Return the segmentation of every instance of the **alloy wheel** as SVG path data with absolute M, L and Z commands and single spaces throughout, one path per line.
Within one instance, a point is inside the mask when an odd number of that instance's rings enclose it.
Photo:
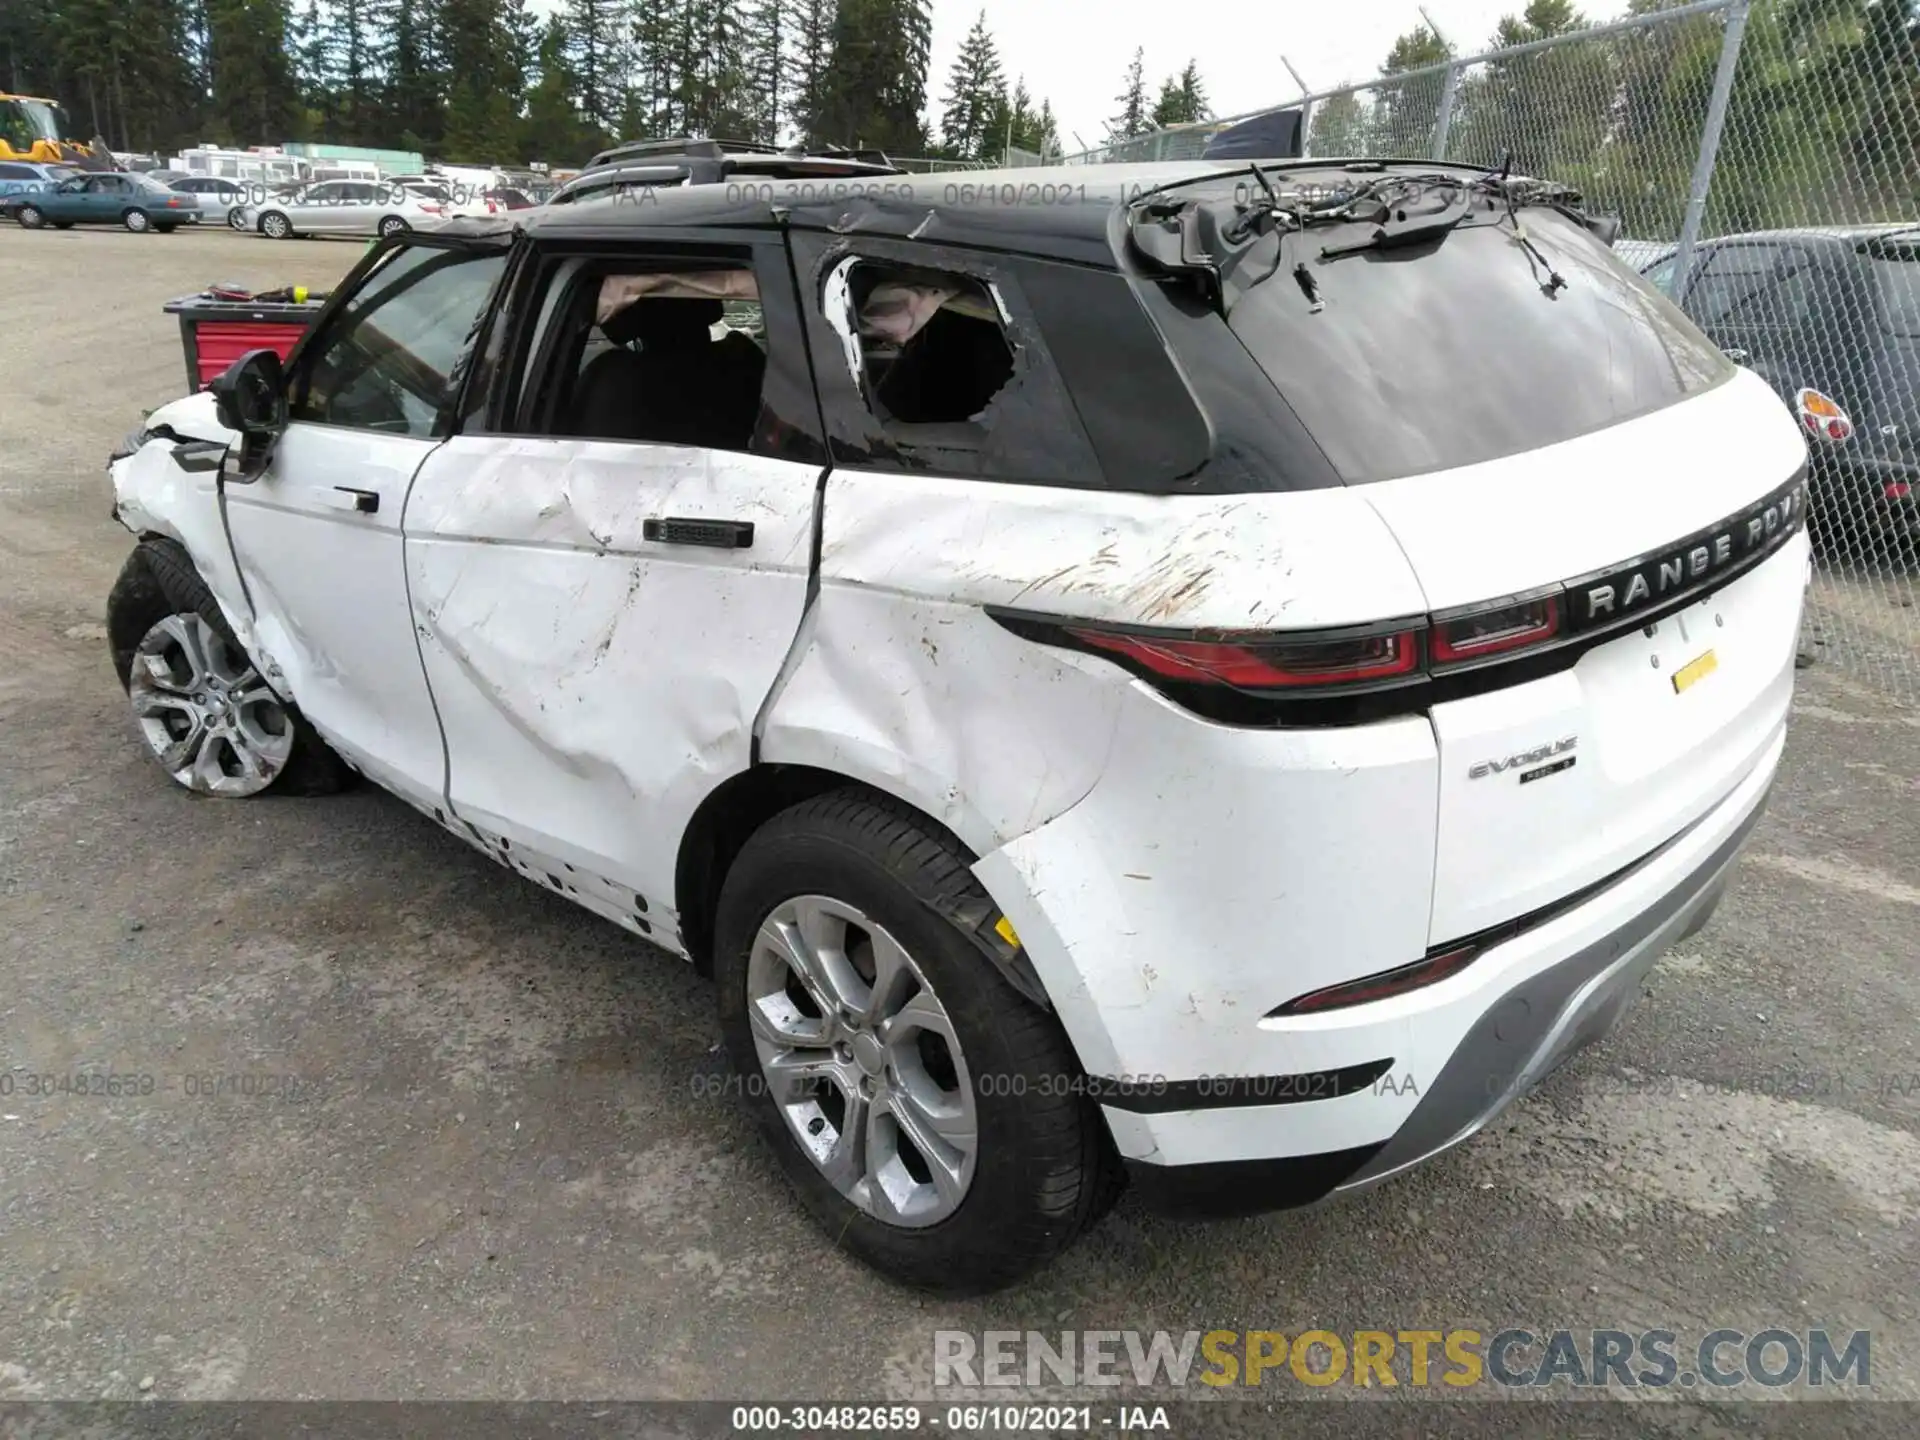
M 146 232 L 150 227 L 150 220 L 144 211 L 134 209 L 127 212 L 123 218 L 125 226 L 128 230 L 137 233 Z
M 271 213 L 261 220 L 261 229 L 269 238 L 280 239 L 287 238 L 291 233 L 290 223 L 285 217 L 277 213 Z
M 937 1224 L 957 1211 L 972 1181 L 978 1154 L 978 1124 L 972 1082 L 950 1017 L 922 971 L 894 938 L 851 904 L 809 894 L 784 901 L 760 925 L 747 964 L 747 1011 L 763 1080 L 796 1141 L 845 1199 L 883 1222 L 912 1229 Z
M 264 790 L 282 772 L 292 753 L 296 734 L 289 714 L 244 656 L 198 614 L 170 614 L 151 628 L 136 648 L 129 676 L 129 698 L 143 735 L 162 767 L 181 785 L 196 792 L 227 797 L 246 797 Z

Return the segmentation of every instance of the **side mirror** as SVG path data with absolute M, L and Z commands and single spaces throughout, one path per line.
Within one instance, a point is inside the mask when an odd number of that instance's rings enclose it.
M 262 348 L 245 353 L 210 384 L 221 425 L 250 439 L 269 439 L 284 430 L 289 419 L 282 362 L 276 351 Z

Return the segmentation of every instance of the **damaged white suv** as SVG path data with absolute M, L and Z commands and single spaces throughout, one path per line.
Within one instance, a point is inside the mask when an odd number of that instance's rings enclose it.
M 110 641 L 142 735 L 177 783 L 216 796 L 327 788 L 360 771 L 509 868 L 710 971 L 741 1087 L 807 1208 L 837 1241 L 901 1280 L 950 1291 L 1003 1285 L 1069 1244 L 1128 1180 L 1152 1202 L 1216 1212 L 1303 1203 L 1373 1184 L 1460 1142 L 1619 1016 L 1657 955 L 1711 912 L 1780 760 L 1807 569 L 1800 430 L 1776 398 L 1615 258 L 1575 195 L 1534 181 L 1434 164 L 1278 162 L 1092 169 L 863 184 L 703 186 L 385 242 L 360 262 L 287 365 L 257 352 L 203 394 L 163 408 L 113 472 L 119 518 L 141 539 L 110 602 Z

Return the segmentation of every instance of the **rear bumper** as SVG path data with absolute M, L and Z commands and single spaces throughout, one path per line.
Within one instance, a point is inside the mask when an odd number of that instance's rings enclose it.
M 1145 1119 L 1156 1131 L 1154 1149 L 1144 1154 L 1121 1142 L 1135 1187 L 1154 1208 L 1195 1215 L 1242 1214 L 1314 1203 L 1332 1195 L 1368 1189 L 1467 1140 L 1576 1053 L 1613 1030 L 1661 954 L 1708 922 L 1739 852 L 1761 816 L 1781 748 L 1776 743 L 1760 766 L 1719 806 L 1611 886 L 1481 957 L 1464 973 L 1435 987 L 1423 1010 L 1408 1011 L 1397 999 L 1344 1012 L 1350 1042 L 1385 1056 L 1421 1046 L 1420 1031 L 1456 1034 L 1443 1061 L 1427 1074 L 1397 1059 L 1371 1088 L 1417 1089 L 1417 1098 L 1389 1135 L 1341 1148 L 1280 1156 L 1161 1163 L 1154 1152 L 1195 1152 L 1222 1121 L 1257 1129 L 1267 1113 L 1352 1105 L 1356 1122 L 1378 1111 L 1365 1091 L 1287 1107 L 1255 1106 L 1144 1116 L 1108 1110 L 1118 1138 Z M 1487 971 L 1472 994 L 1442 994 L 1484 967 Z M 1393 1020 L 1369 1026 L 1362 1011 L 1399 1009 Z

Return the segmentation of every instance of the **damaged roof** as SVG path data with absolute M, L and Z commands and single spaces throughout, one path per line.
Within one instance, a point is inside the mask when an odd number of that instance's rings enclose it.
M 1119 165 L 1078 166 L 820 179 L 744 178 L 736 182 L 637 189 L 575 204 L 516 213 L 511 219 L 455 223 L 454 233 L 484 234 L 519 227 L 535 238 L 614 239 L 640 228 L 790 228 L 1017 252 L 1108 267 L 1116 264 L 1112 229 L 1118 209 L 1157 187 L 1211 177 L 1231 183 L 1251 173 L 1247 161 L 1183 161 Z M 1270 175 L 1364 164 L 1377 170 L 1384 162 L 1276 160 L 1262 167 Z M 1478 173 L 1477 167 L 1387 161 L 1386 166 L 1405 164 Z

